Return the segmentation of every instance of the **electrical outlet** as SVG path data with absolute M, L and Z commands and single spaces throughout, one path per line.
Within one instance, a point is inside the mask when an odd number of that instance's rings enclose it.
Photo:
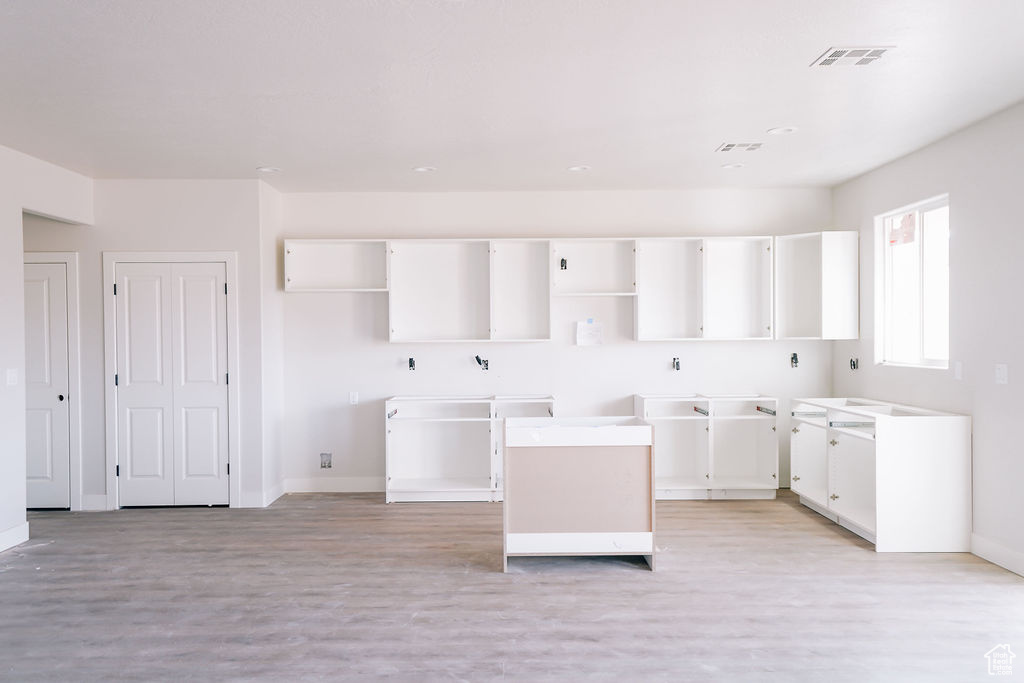
M 1008 365 L 1006 364 L 999 363 L 995 365 L 995 383 L 1005 385 L 1009 383 L 1008 370 Z
M 349 392 L 349 400 L 351 405 L 358 405 L 359 401 L 359 396 L 358 392 Z
M 320 465 L 321 469 L 328 469 L 332 468 L 332 453 L 328 452 L 321 452 L 320 455 Z

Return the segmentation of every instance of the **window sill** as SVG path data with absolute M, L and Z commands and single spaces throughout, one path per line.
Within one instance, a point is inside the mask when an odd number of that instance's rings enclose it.
M 948 370 L 949 366 L 948 361 L 944 363 L 940 364 L 937 362 L 933 364 L 904 363 L 888 361 L 883 361 L 877 364 L 885 367 L 906 368 L 912 368 L 930 370 Z

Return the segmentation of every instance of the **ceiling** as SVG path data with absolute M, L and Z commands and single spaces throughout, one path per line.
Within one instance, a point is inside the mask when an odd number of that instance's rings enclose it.
M 260 165 L 282 169 L 264 178 L 283 191 L 417 191 L 832 186 L 1024 99 L 1024 3 L 1017 0 L 772 0 L 78 0 L 0 0 L 0 143 L 98 178 L 254 178 Z M 811 67 L 827 47 L 896 46 L 869 67 Z M 758 151 L 715 152 L 725 142 L 762 142 Z M 793 135 L 768 136 L 767 128 L 798 126 Z

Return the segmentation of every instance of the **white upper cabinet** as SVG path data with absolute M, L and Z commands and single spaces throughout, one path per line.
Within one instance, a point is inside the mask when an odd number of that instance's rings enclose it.
M 497 240 L 491 242 L 491 338 L 496 341 L 530 341 L 550 339 L 550 297 L 549 242 L 541 240 Z
M 702 338 L 703 323 L 703 240 L 698 238 L 669 239 L 641 239 L 636 242 L 637 340 L 669 340 Z
M 828 231 L 826 232 L 781 236 L 776 238 L 776 303 L 777 339 L 856 339 L 859 333 L 858 258 L 858 233 L 854 231 Z
M 552 293 L 557 296 L 632 296 L 636 293 L 634 241 L 623 239 L 577 239 L 551 242 Z
M 488 241 L 443 240 L 390 241 L 389 251 L 391 278 L 389 315 L 390 341 L 476 341 L 490 339 L 490 258 Z
M 386 242 L 382 240 L 365 240 L 304 239 L 300 240 L 285 240 L 285 291 L 386 291 L 388 287 L 387 275 Z
M 716 237 L 703 240 L 704 297 L 703 302 L 704 320 L 703 337 L 709 339 L 770 339 L 772 335 L 772 280 L 771 237 Z
M 852 339 L 858 336 L 858 234 L 854 231 L 834 231 L 777 237 L 711 237 L 519 239 L 285 240 L 285 289 L 290 292 L 389 292 L 389 340 L 395 342 L 448 341 L 546 342 L 552 338 L 552 297 L 624 297 L 617 300 L 633 307 L 634 338 L 641 341 L 779 339 Z

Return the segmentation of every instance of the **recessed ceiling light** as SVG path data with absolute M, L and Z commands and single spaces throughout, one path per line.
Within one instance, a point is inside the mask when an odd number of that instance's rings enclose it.
M 427 173 L 432 172 L 437 170 L 436 167 L 428 166 L 420 166 L 412 168 L 412 170 L 419 173 Z
M 270 166 L 259 166 L 256 170 L 261 173 L 268 173 L 268 174 L 280 172 L 281 168 Z
M 794 126 L 785 126 L 781 127 L 769 128 L 766 132 L 771 135 L 789 135 L 798 132 L 798 128 Z
M 574 172 L 583 172 L 591 170 L 591 167 L 586 165 L 577 165 L 573 166 L 569 166 L 567 170 Z
M 745 164 L 739 163 L 734 163 L 730 164 L 723 164 L 720 168 L 727 169 L 736 169 L 743 168 Z

